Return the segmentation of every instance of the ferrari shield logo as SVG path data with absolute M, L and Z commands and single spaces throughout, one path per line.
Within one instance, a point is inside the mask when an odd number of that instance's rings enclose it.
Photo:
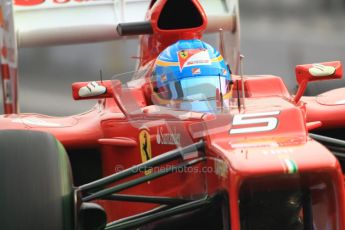
M 179 51 L 179 56 L 184 59 L 188 57 L 188 52 L 185 50 L 181 50 L 183 51 Z
M 208 51 L 204 49 L 190 49 L 186 50 L 178 51 L 178 57 L 179 65 L 181 70 L 186 67 L 201 65 L 211 65 L 211 60 Z
M 148 131 L 146 130 L 141 130 L 139 134 L 139 139 L 141 156 L 142 162 L 145 162 L 151 159 L 152 159 L 152 153 L 151 146 L 150 135 Z M 145 173 L 146 175 L 151 173 L 152 170 L 146 170 Z

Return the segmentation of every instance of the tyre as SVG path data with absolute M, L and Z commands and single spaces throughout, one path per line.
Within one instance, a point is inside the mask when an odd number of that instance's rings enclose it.
M 7 131 L 0 131 L 0 229 L 12 230 L 68 230 L 74 228 L 73 218 L 74 214 L 74 199 L 71 172 L 68 158 L 65 150 L 61 143 L 56 140 L 52 135 L 42 132 L 18 130 L 9 130 Z

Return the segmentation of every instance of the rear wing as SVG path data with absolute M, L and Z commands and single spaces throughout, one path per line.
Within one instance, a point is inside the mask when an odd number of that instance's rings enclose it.
M 150 4 L 157 2 L 153 0 L 43 0 L 5 0 L 1 0 L 0 18 L 0 22 L 1 70 L 3 88 L 4 108 L 4 113 L 18 113 L 17 73 L 18 61 L 18 50 L 23 47 L 48 46 L 85 43 L 106 41 L 120 39 L 121 36 L 116 29 L 119 23 L 136 22 L 142 21 Z M 223 30 L 222 36 L 225 44 L 222 48 L 224 58 L 231 64 L 234 73 L 238 71 L 239 37 L 239 19 L 238 0 L 200 0 L 207 14 L 209 23 L 206 32 L 211 33 L 217 32 L 221 27 Z

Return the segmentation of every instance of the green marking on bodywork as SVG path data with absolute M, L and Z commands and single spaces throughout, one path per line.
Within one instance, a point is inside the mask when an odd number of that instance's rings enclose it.
M 69 160 L 65 149 L 63 145 L 57 140 L 56 139 L 59 155 L 59 166 L 61 182 L 61 193 L 63 197 L 62 198 L 63 216 L 64 230 L 72 230 L 74 227 L 73 215 L 74 211 L 73 203 L 74 205 L 73 196 L 72 179 L 71 171 L 69 163 Z
M 298 172 L 298 166 L 295 161 L 288 159 L 284 159 L 284 161 L 288 169 L 288 173 L 290 174 L 294 174 Z

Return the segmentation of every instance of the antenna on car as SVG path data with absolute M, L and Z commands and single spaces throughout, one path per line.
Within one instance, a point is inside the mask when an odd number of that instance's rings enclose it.
M 244 83 L 243 68 L 243 63 L 244 55 L 241 54 L 240 57 L 240 68 L 241 84 L 242 97 L 243 103 L 242 103 L 243 105 L 243 109 L 245 109 L 245 98 Z
M 100 69 L 100 80 L 103 85 L 103 78 L 102 73 L 102 69 Z
M 219 38 L 220 42 L 219 47 L 220 54 L 224 57 L 225 52 L 224 47 L 224 32 L 222 28 L 219 28 Z
M 237 90 L 236 89 L 237 93 L 237 102 L 239 113 L 241 109 L 240 95 L 239 90 L 239 81 L 237 78 L 236 82 L 236 86 Z
M 224 107 L 223 102 L 223 95 L 222 91 L 221 78 L 220 74 L 218 74 L 219 84 L 219 88 L 220 92 L 219 97 L 220 95 L 220 102 L 221 110 L 223 110 L 223 105 Z
M 102 69 L 100 69 L 100 79 L 102 86 L 103 84 L 103 78 Z M 105 106 L 106 100 L 99 100 L 99 104 L 101 104 L 102 102 L 103 106 Z M 99 111 L 101 109 L 99 106 Z M 106 99 L 106 96 L 103 98 Z

